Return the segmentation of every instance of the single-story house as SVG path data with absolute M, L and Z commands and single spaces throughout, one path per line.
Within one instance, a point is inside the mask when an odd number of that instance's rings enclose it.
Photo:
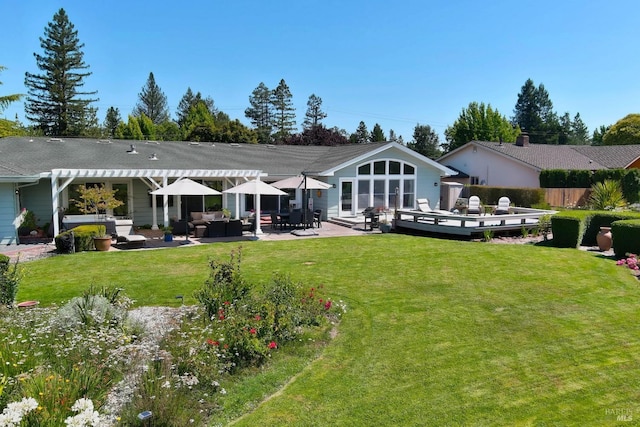
M 180 178 L 190 178 L 221 191 L 253 179 L 271 182 L 303 173 L 332 185 L 328 190 L 315 190 L 310 194 L 314 209 L 322 209 L 323 218 L 356 216 L 367 206 L 408 209 L 414 207 L 416 197 L 439 201 L 440 179 L 456 172 L 395 142 L 334 146 L 303 146 L 181 142 L 102 140 L 86 138 L 8 137 L 0 140 L 0 244 L 19 243 L 17 232 L 21 210 L 33 211 L 40 226 L 50 222 L 55 233 L 59 232 L 62 215 L 74 213 L 78 185 L 102 184 L 117 191 L 116 196 L 125 203 L 109 215 L 133 219 L 135 225 L 150 225 L 154 228 L 169 224 L 169 218 L 184 218 L 188 216 L 184 206 L 188 205 L 189 211 L 203 211 L 213 208 L 228 208 L 235 218 L 248 216 L 254 208 L 254 197 L 225 193 L 219 196 L 153 196 L 149 193 Z M 302 189 L 291 189 L 288 196 L 260 196 L 259 203 L 261 212 L 276 211 L 292 205 L 302 208 L 304 198 Z
M 598 146 L 529 144 L 528 135 L 522 134 L 515 143 L 507 143 L 480 141 L 472 141 L 440 157 L 437 161 L 444 165 L 469 177 L 465 180 L 456 175 L 454 179 L 465 184 L 486 185 L 501 187 L 520 187 L 539 188 L 539 176 L 541 171 L 549 169 L 588 170 L 623 168 L 640 168 L 640 145 Z

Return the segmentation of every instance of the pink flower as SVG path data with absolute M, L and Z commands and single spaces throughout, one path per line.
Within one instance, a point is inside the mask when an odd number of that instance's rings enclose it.
M 325 310 L 329 310 L 332 306 L 332 302 L 331 300 L 327 300 L 327 301 L 324 306 Z
M 277 346 L 276 342 L 272 341 L 268 344 L 268 348 L 270 349 L 274 349 L 278 347 Z
M 255 328 L 251 328 L 249 332 L 252 334 L 256 334 L 257 332 Z

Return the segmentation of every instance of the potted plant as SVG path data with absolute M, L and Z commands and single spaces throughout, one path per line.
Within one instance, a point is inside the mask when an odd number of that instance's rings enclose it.
M 171 226 L 165 226 L 167 227 L 163 227 L 164 239 L 165 242 L 171 242 L 173 241 L 172 228 Z
M 37 226 L 36 219 L 34 212 L 23 208 L 21 213 L 22 221 L 18 228 L 18 236 L 29 236 L 32 231 L 37 230 Z
M 94 245 L 97 251 L 109 251 L 111 246 L 112 240 L 112 236 L 107 234 L 106 233 L 106 227 L 102 225 L 98 225 L 98 230 L 99 230 L 97 235 L 93 236 Z

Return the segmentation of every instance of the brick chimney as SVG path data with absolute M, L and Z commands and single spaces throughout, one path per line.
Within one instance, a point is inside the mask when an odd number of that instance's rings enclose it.
M 529 137 L 527 133 L 523 132 L 517 137 L 516 142 L 516 146 L 525 147 L 529 146 Z

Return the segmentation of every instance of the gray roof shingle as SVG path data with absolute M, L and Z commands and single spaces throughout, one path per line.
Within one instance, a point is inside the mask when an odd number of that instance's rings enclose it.
M 556 145 L 532 144 L 525 146 L 518 146 L 512 143 L 504 143 L 481 141 L 472 141 L 471 143 L 481 146 L 541 170 L 548 169 L 572 169 L 591 170 L 613 168 L 625 168 L 640 156 L 640 145 L 608 146 Z
M 319 172 L 329 169 L 358 156 L 374 150 L 387 143 L 336 146 L 303 146 L 213 143 L 206 142 L 197 144 L 188 142 L 152 142 L 124 140 L 100 140 L 84 138 L 8 137 L 0 139 L 0 176 L 15 176 L 34 175 L 49 172 L 53 169 L 195 169 L 218 170 L 263 170 L 273 177 L 280 177 L 297 175 L 304 171 Z M 136 155 L 129 153 L 131 145 L 135 146 Z M 149 160 L 154 153 L 158 160 Z

